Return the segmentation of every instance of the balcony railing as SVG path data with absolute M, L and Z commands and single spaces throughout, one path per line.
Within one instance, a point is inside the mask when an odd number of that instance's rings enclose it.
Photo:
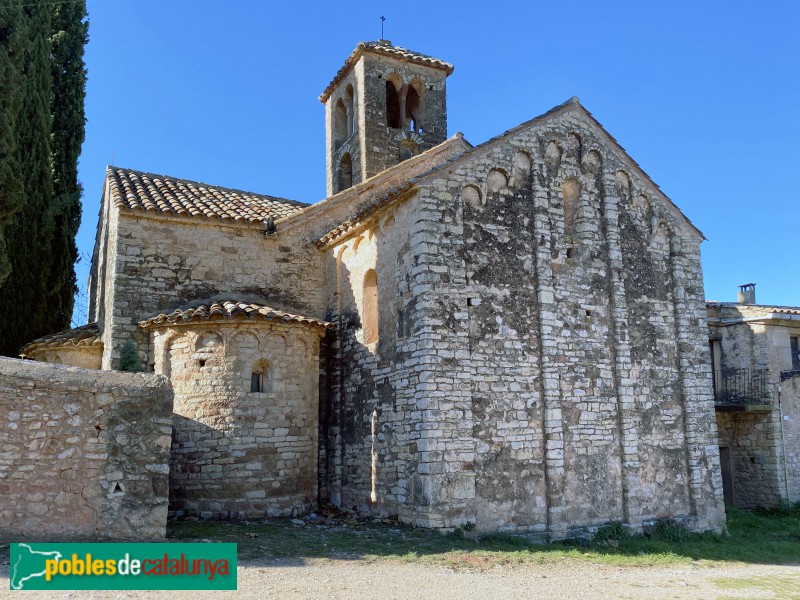
M 714 379 L 715 401 L 716 406 L 738 406 L 743 407 L 749 405 L 771 405 L 771 397 L 769 381 L 769 371 L 765 369 L 722 369 L 713 372 Z

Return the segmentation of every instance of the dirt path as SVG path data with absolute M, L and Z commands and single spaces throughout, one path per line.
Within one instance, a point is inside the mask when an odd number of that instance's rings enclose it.
M 23 597 L 31 599 L 90 598 L 104 599 L 159 598 L 174 600 L 198 600 L 202 598 L 252 598 L 350 600 L 365 598 L 468 600 L 496 599 L 617 599 L 672 599 L 763 598 L 800 599 L 800 567 L 732 564 L 718 566 L 696 565 L 661 567 L 620 567 L 565 560 L 552 563 L 491 567 L 483 571 L 459 570 L 437 565 L 393 560 L 344 560 L 315 559 L 300 561 L 275 560 L 242 562 L 238 571 L 239 590 L 234 592 L 26 592 Z M 9 591 L 8 564 L 0 565 L 0 597 L 21 597 Z

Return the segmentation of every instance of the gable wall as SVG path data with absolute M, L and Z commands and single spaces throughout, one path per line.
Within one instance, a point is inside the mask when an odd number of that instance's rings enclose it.
M 227 293 L 233 298 L 249 295 L 258 296 L 275 303 L 276 307 L 285 308 L 316 317 L 323 317 L 321 255 L 309 241 L 301 235 L 266 237 L 262 228 L 247 226 L 232 226 L 212 221 L 145 218 L 131 213 L 116 211 L 117 232 L 110 232 L 117 244 L 112 258 L 116 275 L 106 279 L 106 296 L 113 299 L 113 308 L 104 330 L 105 351 L 103 369 L 117 364 L 120 348 L 126 339 L 135 339 L 144 354 L 148 346 L 147 335 L 137 327 L 137 322 L 157 311 L 168 311 L 190 301 Z
M 419 289 L 423 337 L 429 348 L 428 430 L 417 445 L 435 451 L 422 458 L 415 485 L 418 524 L 451 527 L 470 521 L 487 530 L 547 531 L 564 536 L 571 530 L 619 519 L 636 527 L 653 518 L 671 516 L 687 519 L 694 527 L 718 529 L 724 521 L 706 335 L 698 234 L 659 199 L 659 195 L 574 112 L 524 130 L 475 154 L 430 181 L 420 194 L 420 226 L 430 234 L 419 251 L 415 281 Z M 580 187 L 579 199 L 567 212 L 573 215 L 565 232 L 564 182 L 571 177 Z

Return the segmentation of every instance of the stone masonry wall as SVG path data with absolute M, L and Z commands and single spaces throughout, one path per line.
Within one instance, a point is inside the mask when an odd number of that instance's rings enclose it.
M 785 458 L 785 483 L 784 498 L 793 503 L 800 502 L 800 375 L 795 375 L 790 379 L 784 381 L 781 397 L 782 428 L 781 435 L 781 446 L 786 449 Z
M 419 210 L 410 242 L 418 254 L 411 277 L 417 310 L 417 343 L 428 355 L 417 382 L 419 464 L 409 484 L 414 523 L 436 527 L 451 527 L 475 521 L 479 530 L 546 532 L 555 537 L 617 519 L 636 527 L 661 516 L 683 519 L 695 528 L 720 530 L 724 522 L 699 253 L 700 236 L 578 111 L 566 107 L 560 115 L 526 127 L 420 183 Z
M 337 338 L 332 353 L 332 367 L 327 374 L 320 419 L 324 430 L 321 471 L 326 482 L 325 497 L 337 505 L 383 516 L 410 513 L 409 483 L 416 472 L 419 454 L 415 441 L 421 437 L 421 416 L 424 409 L 416 390 L 417 370 L 425 360 L 426 351 L 417 342 L 418 326 L 412 279 L 416 249 L 411 245 L 416 201 L 411 199 L 377 215 L 349 239 L 328 250 L 333 259 L 328 277 L 331 319 L 337 324 Z M 377 277 L 378 340 L 366 344 L 364 323 L 365 317 L 364 281 L 368 270 L 375 270 Z
M 100 369 L 102 362 L 102 344 L 90 346 L 69 345 L 65 345 L 57 347 L 37 349 L 27 357 L 34 360 L 54 364 L 58 364 L 72 366 L 87 369 Z
M 782 495 L 779 473 L 778 447 L 781 441 L 771 413 L 760 413 L 718 412 L 717 417 L 720 445 L 730 448 L 731 471 L 733 482 L 733 502 L 735 506 L 749 509 L 768 506 L 774 506 L 779 503 Z
M 446 78 L 443 71 L 419 65 L 410 64 L 385 56 L 365 54 L 354 70 L 362 85 L 359 124 L 361 130 L 362 168 L 366 179 L 401 162 L 408 156 L 422 152 L 445 140 L 447 136 Z M 421 133 L 387 127 L 386 112 L 386 79 L 394 79 L 396 86 L 417 85 L 421 93 Z
M 309 511 L 317 499 L 319 331 L 303 325 L 287 325 L 282 323 L 223 321 L 156 329 L 154 335 L 156 371 L 170 377 L 175 395 L 175 413 L 170 482 L 170 508 L 175 515 L 220 519 L 263 518 L 267 516 L 294 516 Z M 261 391 L 251 391 L 251 378 L 254 371 L 262 374 Z
M 350 154 L 353 166 L 353 184 L 359 183 L 401 162 L 409 156 L 423 152 L 444 141 L 447 136 L 446 79 L 443 71 L 419 65 L 412 65 L 392 58 L 366 53 L 340 83 L 325 103 L 327 192 L 329 196 L 339 191 L 337 183 L 340 161 L 345 154 Z M 397 86 L 414 85 L 421 90 L 421 132 L 388 127 L 386 112 L 386 79 L 392 79 Z M 344 99 L 349 85 L 355 90 L 353 115 L 355 130 L 337 147 L 334 132 L 334 108 L 340 99 Z
M 147 337 L 137 326 L 138 321 L 158 311 L 173 309 L 189 301 L 208 298 L 229 291 L 234 299 L 238 295 L 253 295 L 268 299 L 278 307 L 292 309 L 311 316 L 322 316 L 324 303 L 322 295 L 321 256 L 309 240 L 281 240 L 265 236 L 263 229 L 255 226 L 205 222 L 198 219 L 150 218 L 115 211 L 113 216 L 119 240 L 108 247 L 117 252 L 111 259 L 116 267 L 114 277 L 105 280 L 106 297 L 113 298 L 112 315 L 107 313 L 103 339 L 105 345 L 103 367 L 107 369 L 116 366 L 121 345 L 128 339 L 135 340 L 146 357 Z
M 172 426 L 172 393 L 165 378 L 150 375 L 103 372 L 2 358 L 0 364 L 0 539 L 20 541 L 42 539 L 160 539 L 164 537 L 167 517 L 169 457 Z

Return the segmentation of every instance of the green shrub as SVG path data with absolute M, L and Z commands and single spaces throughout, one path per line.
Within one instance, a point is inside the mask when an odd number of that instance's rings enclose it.
M 122 346 L 120 350 L 120 356 L 118 370 L 125 372 L 143 372 L 144 370 L 141 358 L 136 344 L 131 340 L 127 340 Z
M 628 535 L 623 524 L 617 520 L 599 528 L 594 538 L 594 541 L 599 542 L 603 542 L 609 540 L 621 540 L 627 537 Z
M 648 533 L 649 538 L 667 542 L 685 542 L 692 538 L 694 534 L 683 524 L 677 522 L 673 519 L 659 519 Z

